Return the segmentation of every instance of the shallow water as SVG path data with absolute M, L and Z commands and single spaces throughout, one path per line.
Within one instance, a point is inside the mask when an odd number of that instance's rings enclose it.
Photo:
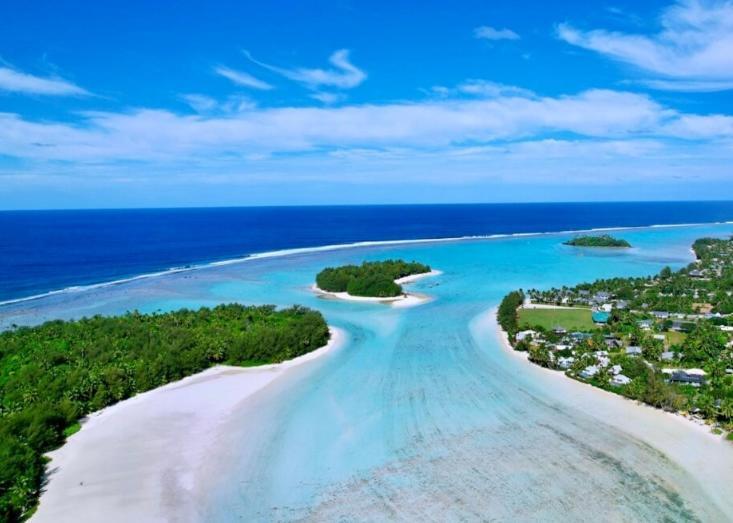
M 232 421 L 221 449 L 229 450 L 211 463 L 211 490 L 200 503 L 202 521 L 316 520 L 363 521 L 553 520 L 644 521 L 685 520 L 722 521 L 733 517 L 720 502 L 722 485 L 699 485 L 692 476 L 657 450 L 614 427 L 613 420 L 600 419 L 576 408 L 553 384 L 501 350 L 493 334 L 477 319 L 511 289 L 563 285 L 608 276 L 653 274 L 666 264 L 676 268 L 691 262 L 690 243 L 699 236 L 731 234 L 733 225 L 628 230 L 618 234 L 636 246 L 628 251 L 598 252 L 561 246 L 564 235 L 374 247 L 261 259 L 74 294 L 0 307 L 0 324 L 33 323 L 51 318 L 118 312 L 133 308 L 146 311 L 238 301 L 249 303 L 302 304 L 321 309 L 330 323 L 346 330 L 351 340 L 346 346 L 260 392 Z M 410 309 L 396 309 L 380 304 L 344 302 L 319 298 L 308 290 L 316 272 L 326 265 L 387 257 L 417 259 L 443 271 L 443 275 L 418 281 L 410 288 L 435 296 L 435 301 Z

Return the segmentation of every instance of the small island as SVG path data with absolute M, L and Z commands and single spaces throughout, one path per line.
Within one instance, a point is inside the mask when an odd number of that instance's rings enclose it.
M 409 262 L 402 260 L 387 260 L 375 262 L 365 262 L 360 265 L 350 265 L 324 268 L 316 277 L 316 283 L 314 290 L 340 298 L 345 299 L 380 301 L 393 301 L 409 297 L 402 288 L 402 283 L 408 283 L 419 277 L 439 274 L 427 265 L 413 261 Z
M 565 245 L 579 247 L 596 247 L 619 248 L 630 248 L 631 244 L 627 241 L 623 239 L 618 239 L 606 234 L 602 235 L 583 235 L 574 237 L 574 238 L 563 243 Z

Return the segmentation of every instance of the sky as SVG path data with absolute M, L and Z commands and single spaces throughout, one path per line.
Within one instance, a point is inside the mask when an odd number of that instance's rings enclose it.
M 342 1 L 195 2 L 81 1 L 25 1 L 0 4 L 0 209 L 414 203 L 733 199 L 733 1 L 457 1 L 448 2 Z

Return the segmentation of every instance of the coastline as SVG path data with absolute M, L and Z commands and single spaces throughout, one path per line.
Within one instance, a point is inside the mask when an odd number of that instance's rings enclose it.
M 406 308 L 421 305 L 433 300 L 433 298 L 425 294 L 405 292 L 399 296 L 389 297 L 376 297 L 354 296 L 345 292 L 333 292 L 320 289 L 315 283 L 311 285 L 310 290 L 320 296 L 346 301 L 388 304 L 396 308 Z M 441 275 L 443 271 L 435 270 L 424 273 L 416 274 L 397 279 L 394 282 L 400 285 L 409 284 L 418 280 L 428 277 Z
M 725 221 L 629 226 L 605 227 L 556 231 L 508 233 L 481 235 L 470 235 L 454 237 L 371 241 L 364 241 L 278 250 L 252 254 L 241 257 L 207 262 L 194 263 L 181 267 L 174 267 L 125 277 L 114 280 L 82 285 L 74 285 L 27 296 L 0 301 L 0 307 L 36 300 L 55 295 L 86 291 L 184 272 L 188 272 L 215 267 L 238 264 L 265 258 L 271 258 L 328 251 L 383 246 L 394 246 L 416 244 L 423 244 L 505 239 L 550 236 L 561 236 L 569 234 L 636 230 L 728 225 L 733 224 L 733 220 Z
M 228 421 L 250 397 L 277 379 L 286 376 L 289 369 L 317 359 L 344 345 L 347 336 L 343 330 L 329 326 L 330 338 L 326 345 L 296 358 L 279 363 L 252 367 L 216 366 L 186 378 L 140 394 L 90 415 L 82 423 L 82 429 L 70 437 L 64 445 L 46 455 L 52 459 L 47 467 L 48 481 L 41 495 L 38 508 L 31 520 L 35 522 L 76 521 L 82 522 L 171 521 L 197 520 L 196 494 L 206 488 L 206 475 L 203 471 Z
M 551 379 L 554 392 L 562 396 L 564 402 L 603 422 L 614 426 L 660 451 L 683 468 L 703 486 L 720 485 L 729 485 L 733 483 L 733 447 L 721 436 L 713 434 L 707 425 L 700 425 L 680 414 L 667 412 L 567 377 L 561 372 L 539 366 L 529 361 L 527 354 L 514 350 L 509 342 L 507 335 L 496 320 L 496 307 L 479 316 L 478 321 L 493 331 L 502 350 L 513 359 L 520 361 L 525 371 L 541 379 Z M 733 514 L 733 499 L 714 489 L 707 488 L 716 503 L 728 514 Z

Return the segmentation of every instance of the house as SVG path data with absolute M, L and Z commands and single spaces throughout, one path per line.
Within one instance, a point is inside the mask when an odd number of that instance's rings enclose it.
M 688 384 L 697 387 L 705 383 L 705 372 L 700 369 L 688 369 L 684 370 L 676 370 L 672 372 L 668 382 L 672 383 Z
M 613 308 L 612 304 L 608 303 L 602 304 L 599 308 L 601 311 L 609 313 L 611 312 Z
M 622 309 L 626 309 L 628 306 L 628 302 L 624 300 L 618 300 L 615 305 L 615 308 L 620 310 Z
M 582 370 L 579 375 L 583 378 L 586 379 L 592 378 L 594 376 L 599 372 L 599 368 L 595 365 L 591 365 Z
M 567 330 L 561 326 L 560 325 L 556 325 L 553 329 L 553 331 L 555 334 L 562 335 L 567 333 Z
M 653 334 L 653 339 L 664 342 L 666 341 L 666 336 L 663 334 L 655 334 L 654 336 Z
M 604 342 L 608 348 L 613 350 L 619 348 L 623 345 L 622 344 L 621 340 L 613 336 L 605 336 L 604 338 Z
M 662 352 L 661 357 L 660 355 L 662 361 L 670 361 L 674 360 L 675 356 L 675 353 L 671 351 L 664 351 L 666 352 Z
M 622 366 L 617 364 L 611 367 L 611 372 L 613 375 L 617 375 L 621 373 L 622 371 Z
M 639 346 L 628 346 L 625 351 L 626 355 L 633 356 L 640 356 L 643 352 L 641 347 Z
M 560 357 L 557 361 L 559 367 L 563 369 L 569 369 L 572 365 L 574 363 L 575 359 L 574 357 Z
M 572 332 L 570 335 L 571 338 L 577 342 L 581 342 L 592 338 L 592 334 L 583 332 Z
M 603 368 L 607 367 L 610 363 L 610 359 L 606 356 L 597 356 L 596 361 L 597 359 L 597 366 Z
M 665 311 L 652 311 L 652 314 L 655 318 L 660 319 L 668 319 L 670 315 L 670 313 Z
M 651 329 L 653 324 L 652 320 L 644 319 L 646 320 L 641 320 L 637 322 L 637 325 L 643 330 L 649 330 Z
M 621 386 L 629 384 L 632 380 L 630 378 L 622 374 L 618 374 L 613 376 L 611 380 L 611 384 L 615 386 Z
M 593 300 L 597 303 L 604 303 L 610 300 L 611 296 L 611 294 L 607 292 L 599 292 L 594 295 Z
M 688 272 L 688 275 L 693 278 L 702 278 L 704 277 L 704 273 L 702 271 L 695 269 Z
M 601 311 L 594 311 L 592 314 L 592 318 L 593 322 L 599 324 L 603 324 L 607 323 L 611 315 L 607 312 Z
M 534 338 L 537 334 L 537 332 L 533 330 L 525 330 L 517 333 L 515 337 L 517 342 L 522 341 L 523 341 L 528 338 Z

